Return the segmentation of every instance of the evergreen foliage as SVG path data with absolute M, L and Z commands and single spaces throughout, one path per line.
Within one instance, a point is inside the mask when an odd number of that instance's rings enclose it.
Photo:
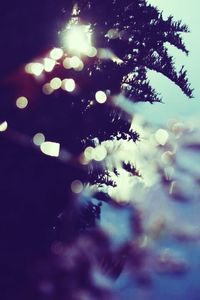
M 172 58 L 167 51 L 166 43 L 173 45 L 188 55 L 180 33 L 188 32 L 188 28 L 181 22 L 174 21 L 171 15 L 166 21 L 158 10 L 144 0 L 115 0 L 111 1 L 79 0 L 75 5 L 67 27 L 60 29 L 59 39 L 63 41 L 73 25 L 89 25 L 94 47 L 99 53 L 93 57 L 83 56 L 84 67 L 80 72 L 73 68 L 67 70 L 63 66 L 63 58 L 58 60 L 51 73 L 43 73 L 40 80 L 24 71 L 24 63 L 35 54 L 40 62 L 45 47 L 35 48 L 35 52 L 24 53 L 18 70 L 14 72 L 15 62 L 13 66 L 13 74 L 2 76 L 1 83 L 0 122 L 8 121 L 8 129 L 0 133 L 1 178 L 0 195 L 2 200 L 0 218 L 1 236 L 4 241 L 1 251 L 2 277 L 1 286 L 4 300 L 13 299 L 56 300 L 69 299 L 115 299 L 108 287 L 111 279 L 116 279 L 121 273 L 128 257 L 138 271 L 136 280 L 139 285 L 146 286 L 151 285 L 151 278 L 142 269 L 143 261 L 146 256 L 134 241 L 131 247 L 128 239 L 120 243 L 106 233 L 101 222 L 106 214 L 124 216 L 130 228 L 130 235 L 133 240 L 143 233 L 140 216 L 134 206 L 119 204 L 104 191 L 105 187 L 117 185 L 112 175 L 119 177 L 121 168 L 132 176 L 141 177 L 140 170 L 130 162 L 110 163 L 107 157 L 102 162 L 91 160 L 84 162 L 84 151 L 89 147 L 96 148 L 111 140 L 116 144 L 119 140 L 139 142 L 139 135 L 132 126 L 132 117 L 116 105 L 114 100 L 120 93 L 133 102 L 159 102 L 161 98 L 149 82 L 147 72 L 153 70 L 166 76 L 190 98 L 192 93 L 184 68 L 177 72 Z M 40 148 L 34 145 L 33 136 L 39 132 L 43 133 L 46 140 L 59 143 L 61 147 L 60 154 L 56 159 L 41 153 Z M 75 93 L 70 93 L 60 88 L 47 95 L 42 88 L 55 77 L 62 79 L 73 78 L 77 86 Z M 90 184 L 94 189 L 94 193 L 81 192 L 77 197 L 70 185 L 77 180 L 85 185 Z M 23 95 L 29 99 L 28 108 L 20 110 L 16 107 L 16 98 Z M 95 100 L 95 93 L 103 90 L 108 100 L 103 105 Z M 68 17 L 73 4 L 60 2 L 57 9 L 63 9 Z M 55 45 L 64 49 L 66 57 L 70 56 L 63 45 Z M 32 31 L 38 33 L 38 25 L 33 25 Z M 29 37 L 25 31 L 24 43 L 28 43 Z M 19 20 L 24 14 L 24 9 L 19 11 Z M 40 11 L 40 4 L 37 8 L 33 2 L 32 6 Z M 47 48 L 52 46 L 45 39 Z M 47 25 L 50 20 L 46 18 L 45 29 Z M 99 277 L 105 277 L 102 284 Z M 5 28 L 4 35 L 10 34 Z M 42 32 L 44 25 L 40 23 Z M 60 23 L 63 24 L 63 15 Z

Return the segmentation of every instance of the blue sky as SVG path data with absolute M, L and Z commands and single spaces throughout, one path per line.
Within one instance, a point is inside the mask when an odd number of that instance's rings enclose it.
M 194 89 L 194 99 L 188 100 L 177 87 L 164 77 L 157 74 L 151 74 L 152 83 L 158 91 L 162 93 L 165 104 L 156 104 L 150 107 L 150 104 L 142 104 L 140 108 L 146 119 L 154 120 L 158 123 L 162 123 L 172 118 L 177 117 L 189 118 L 195 115 L 200 115 L 200 78 L 199 74 L 200 70 L 200 38 L 199 27 L 200 23 L 199 18 L 200 4 L 200 0 L 149 0 L 150 3 L 156 6 L 161 10 L 162 10 L 165 16 L 172 14 L 176 20 L 180 19 L 189 26 L 190 32 L 191 33 L 183 34 L 183 38 L 190 52 L 189 56 L 185 55 L 171 46 L 170 53 L 173 54 L 176 60 L 178 69 L 184 64 L 188 72 L 188 76 L 190 80 L 191 84 Z

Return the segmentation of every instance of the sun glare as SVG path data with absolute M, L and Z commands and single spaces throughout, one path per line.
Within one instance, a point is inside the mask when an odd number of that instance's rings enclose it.
M 89 26 L 85 25 L 80 26 L 76 25 L 75 25 L 68 30 L 66 34 L 65 43 L 69 51 L 73 53 L 79 54 L 90 55 L 91 51 L 93 48 L 91 44 L 91 34 Z

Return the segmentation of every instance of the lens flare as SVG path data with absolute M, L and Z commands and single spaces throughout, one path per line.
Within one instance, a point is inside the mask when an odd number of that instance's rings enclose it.
M 68 31 L 65 38 L 65 42 L 66 46 L 71 53 L 82 54 L 87 55 L 91 55 L 92 50 L 93 48 L 91 44 L 91 35 L 90 26 L 83 25 L 81 26 L 76 25 L 76 26 L 71 27 Z
M 62 89 L 68 92 L 73 92 L 75 90 L 76 86 L 75 82 L 74 80 L 70 78 L 71 79 L 64 79 L 62 82 Z
M 95 98 L 98 103 L 103 104 L 107 101 L 107 96 L 105 92 L 101 91 L 97 91 L 95 95 Z
M 19 109 L 23 109 L 27 107 L 28 103 L 28 99 L 26 97 L 22 96 L 18 98 L 17 97 L 16 103 L 16 105 Z
M 0 132 L 3 132 L 7 130 L 8 126 L 8 125 L 7 121 L 2 122 L 4 123 L 0 123 Z

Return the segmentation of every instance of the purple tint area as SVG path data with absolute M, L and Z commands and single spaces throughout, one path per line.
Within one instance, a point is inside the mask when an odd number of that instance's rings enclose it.
M 2 0 L 0 6 L 0 23 L 1 45 L 0 54 L 1 52 L 1 64 L 0 77 L 2 77 L 6 74 L 15 70 L 22 64 L 28 62 L 31 58 L 36 57 L 58 43 L 58 32 L 65 24 L 70 14 L 72 6 L 72 0 L 65 1 L 61 0 L 57 1 L 50 0 L 38 1 L 29 1 L 21 0 L 17 1 L 11 0 L 6 1 Z
M 69 0 L 18 0 L 3 0 L 0 4 L 0 99 L 0 282 L 0 300 L 170 300 L 200 300 L 200 227 L 199 223 L 200 209 L 200 155 L 200 144 L 199 125 L 192 121 L 192 126 L 187 127 L 184 120 L 179 133 L 173 135 L 164 123 L 170 114 L 163 109 L 159 115 L 160 102 L 157 110 L 149 109 L 149 105 L 143 110 L 146 103 L 137 106 L 121 95 L 115 104 L 111 94 L 117 94 L 127 65 L 132 64 L 127 51 L 127 61 L 121 73 L 117 71 L 122 61 L 120 57 L 126 50 L 125 44 L 134 41 L 126 37 L 130 32 L 114 30 L 108 26 L 120 26 L 117 20 L 102 23 L 106 29 L 111 29 L 120 39 L 106 40 L 100 25 L 94 27 L 100 37 L 95 46 L 107 47 L 116 49 L 116 53 L 106 50 L 101 50 L 111 56 L 112 60 L 106 59 L 100 63 L 100 57 L 83 57 L 83 72 L 73 67 L 69 70 L 63 67 L 63 60 L 69 55 L 63 51 L 63 58 L 55 62 L 55 69 L 52 73 L 44 72 L 41 77 L 37 78 L 25 72 L 23 65 L 35 59 L 44 62 L 44 54 L 48 56 L 52 47 L 59 47 L 59 41 L 62 30 L 66 25 L 75 1 Z M 56 142 L 62 150 L 62 155 L 53 158 L 42 153 L 40 146 L 34 144 L 33 138 L 37 132 L 43 132 L 48 142 Z M 84 12 L 83 20 L 91 19 L 95 23 L 95 18 L 103 21 L 102 0 L 80 1 Z M 69 93 L 61 88 L 53 90 L 52 95 L 44 94 L 44 85 L 51 81 L 54 76 L 63 81 L 67 78 L 75 78 L 75 93 Z M 146 126 L 146 133 L 137 136 L 137 130 L 142 131 L 144 123 L 130 130 L 133 114 L 141 114 L 149 120 Z M 168 140 L 162 144 L 151 131 L 152 123 L 161 124 Z M 104 159 L 94 159 L 94 148 L 108 139 L 112 144 L 104 149 L 105 154 Z M 17 94 L 26 91 L 29 102 L 26 110 L 19 110 L 16 104 Z M 149 144 L 135 152 L 128 148 L 128 140 L 133 140 L 137 146 L 141 144 L 150 137 Z M 120 13 L 130 1 L 110 0 L 106 5 L 119 4 Z M 97 103 L 95 96 L 100 89 L 106 97 L 106 103 Z M 171 96 L 173 92 L 163 81 L 165 93 Z M 170 157 L 162 161 L 163 155 L 170 151 Z M 87 162 L 86 148 L 92 149 Z M 117 193 L 112 198 L 108 192 L 112 190 Z M 145 42 L 141 49 L 145 55 Z M 167 109 L 175 111 L 176 105 Z M 156 16 L 156 11 L 152 9 L 151 14 Z M 125 146 L 120 150 L 121 140 Z M 134 0 L 142 5 L 143 0 Z M 92 2 L 95 14 L 91 13 Z M 8 131 L 4 126 L 8 120 Z M 170 168 L 172 175 L 166 175 Z M 114 12 L 114 17 L 118 18 L 118 14 Z M 133 16 L 128 16 L 129 23 Z M 138 78 L 139 83 L 145 79 Z M 144 9 L 144 15 L 149 11 Z M 144 179 L 149 179 L 147 185 Z

